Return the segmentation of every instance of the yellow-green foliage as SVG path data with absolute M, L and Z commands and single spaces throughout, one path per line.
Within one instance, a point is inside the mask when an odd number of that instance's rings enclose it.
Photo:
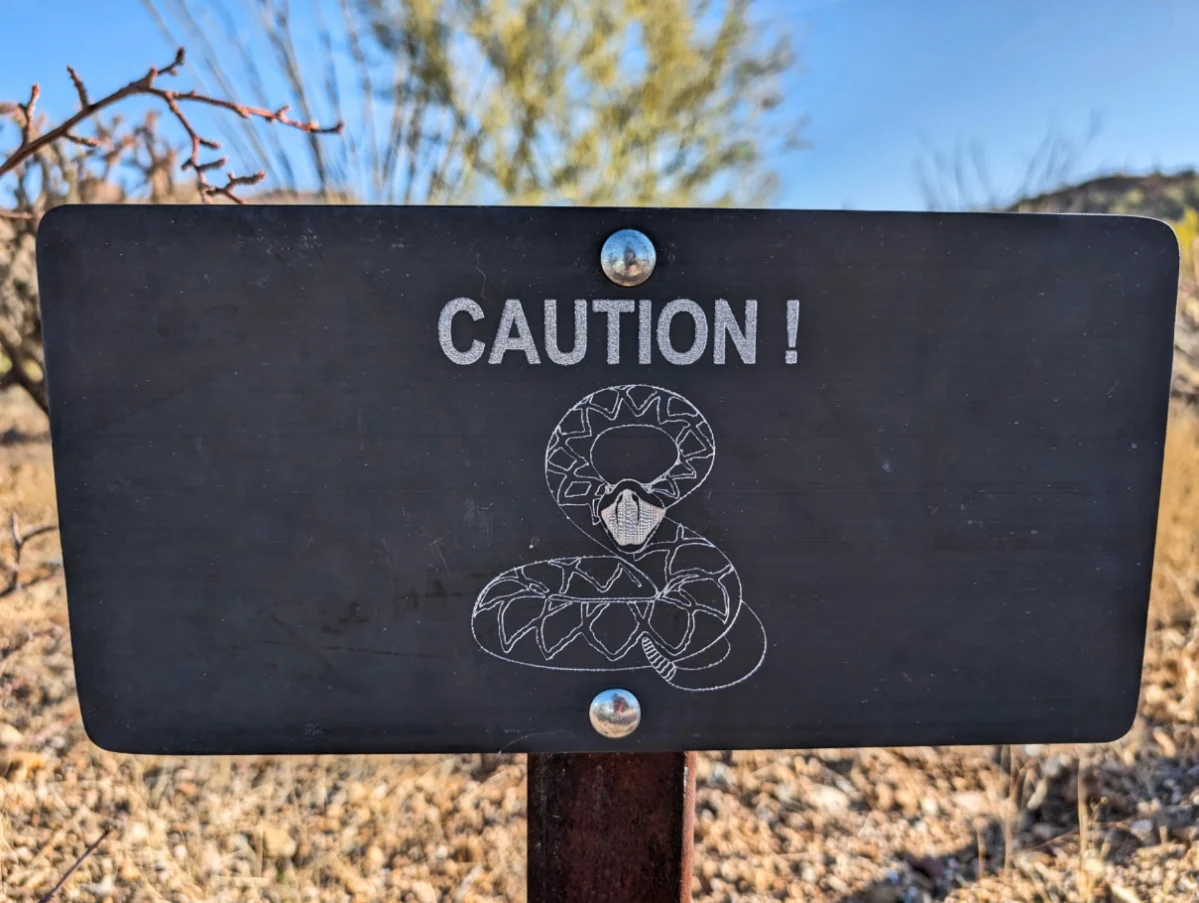
M 1184 274 L 1194 274 L 1199 281 L 1199 271 L 1196 267 L 1196 253 L 1199 246 L 1199 211 L 1192 209 L 1187 211 L 1181 219 L 1172 223 L 1180 243 L 1181 267 Z
M 450 128 L 464 132 L 454 151 L 461 181 L 434 180 L 422 201 L 449 202 L 494 198 L 512 203 L 645 204 L 755 204 L 765 202 L 774 183 L 763 156 L 770 133 L 763 116 L 782 100 L 776 78 L 792 66 L 792 49 L 782 33 L 765 33 L 749 25 L 752 0 L 553 0 L 369 0 L 357 6 L 370 26 L 366 31 L 399 58 L 415 34 L 426 66 L 418 74 L 430 106 L 451 109 Z
M 257 133 L 245 132 L 243 170 L 265 169 L 274 177 L 315 173 L 322 193 L 382 203 L 481 203 L 615 205 L 760 205 L 771 199 L 779 151 L 795 147 L 803 121 L 781 107 L 795 63 L 792 42 L 776 21 L 779 4 L 740 0 L 339 0 L 145 0 L 194 44 L 211 47 L 220 64 L 203 62 L 216 84 L 233 72 L 254 73 L 243 86 L 251 96 L 258 82 L 290 86 L 292 108 L 320 121 L 344 121 L 346 128 L 336 142 L 290 142 L 273 154 Z M 319 16 L 323 56 L 294 41 L 287 10 L 303 6 Z M 239 40 L 212 42 L 200 25 L 213 15 L 235 22 Z

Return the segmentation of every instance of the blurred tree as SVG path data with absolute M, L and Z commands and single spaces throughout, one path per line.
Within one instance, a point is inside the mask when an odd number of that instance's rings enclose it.
M 249 132 L 235 136 L 247 162 L 283 174 L 293 190 L 303 189 L 309 172 L 323 195 L 379 202 L 422 203 L 477 202 L 615 204 L 755 204 L 767 201 L 776 184 L 767 160 L 775 152 L 796 147 L 802 123 L 780 111 L 782 78 L 796 66 L 790 41 L 751 24 L 751 0 L 313 0 L 302 5 L 287 0 L 144 0 L 168 36 L 183 37 L 198 50 L 198 77 L 228 95 L 247 89 L 260 97 L 281 87 L 303 118 L 345 121 L 346 141 L 332 144 Z

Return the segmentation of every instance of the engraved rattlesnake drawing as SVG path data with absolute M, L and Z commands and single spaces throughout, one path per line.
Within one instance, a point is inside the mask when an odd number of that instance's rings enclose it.
M 718 690 L 741 682 L 758 670 L 766 653 L 766 637 L 761 622 L 742 598 L 742 585 L 735 567 L 716 545 L 665 513 L 704 482 L 715 461 L 715 441 L 710 425 L 694 405 L 676 392 L 652 386 L 622 384 L 593 392 L 571 407 L 553 430 L 545 455 L 545 474 L 550 491 L 566 517 L 606 551 L 603 555 L 551 559 L 523 564 L 501 573 L 480 592 L 472 614 L 472 630 L 481 649 L 508 661 L 548 669 L 606 672 L 650 668 L 674 688 L 692 691 Z M 671 438 L 676 451 L 674 463 L 650 482 L 605 479 L 593 463 L 594 444 L 606 432 L 627 427 L 651 427 Z

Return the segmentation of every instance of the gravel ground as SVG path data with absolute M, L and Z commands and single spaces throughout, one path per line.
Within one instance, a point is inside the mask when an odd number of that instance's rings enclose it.
M 1199 620 L 1199 416 L 1178 409 L 1172 419 L 1151 631 L 1139 720 L 1126 739 L 1103 746 L 835 750 L 701 754 L 698 767 L 694 894 L 699 901 L 793 900 L 883 903 L 928 901 L 1191 901 L 1199 899 Z M 33 901 L 46 895 L 90 844 L 101 841 L 59 892 L 59 899 L 111 901 L 483 901 L 524 899 L 524 759 L 520 756 L 225 758 L 120 757 L 90 746 L 78 719 L 56 534 L 50 529 L 24 544 L 15 583 L 0 599 L 0 898 Z M 19 534 L 54 522 L 53 488 L 44 418 L 18 394 L 0 398 L 0 513 L 16 513 Z M 11 536 L 0 545 L 0 564 L 15 561 Z

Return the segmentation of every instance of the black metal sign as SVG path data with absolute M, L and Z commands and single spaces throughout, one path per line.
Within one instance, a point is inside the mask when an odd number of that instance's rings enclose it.
M 56 209 L 41 226 L 39 254 L 59 505 L 81 708 L 90 736 L 103 747 L 143 752 L 568 751 L 1107 740 L 1127 729 L 1137 700 L 1167 404 L 1178 255 L 1172 232 L 1153 220 L 1105 217 L 648 210 L 117 206 Z

